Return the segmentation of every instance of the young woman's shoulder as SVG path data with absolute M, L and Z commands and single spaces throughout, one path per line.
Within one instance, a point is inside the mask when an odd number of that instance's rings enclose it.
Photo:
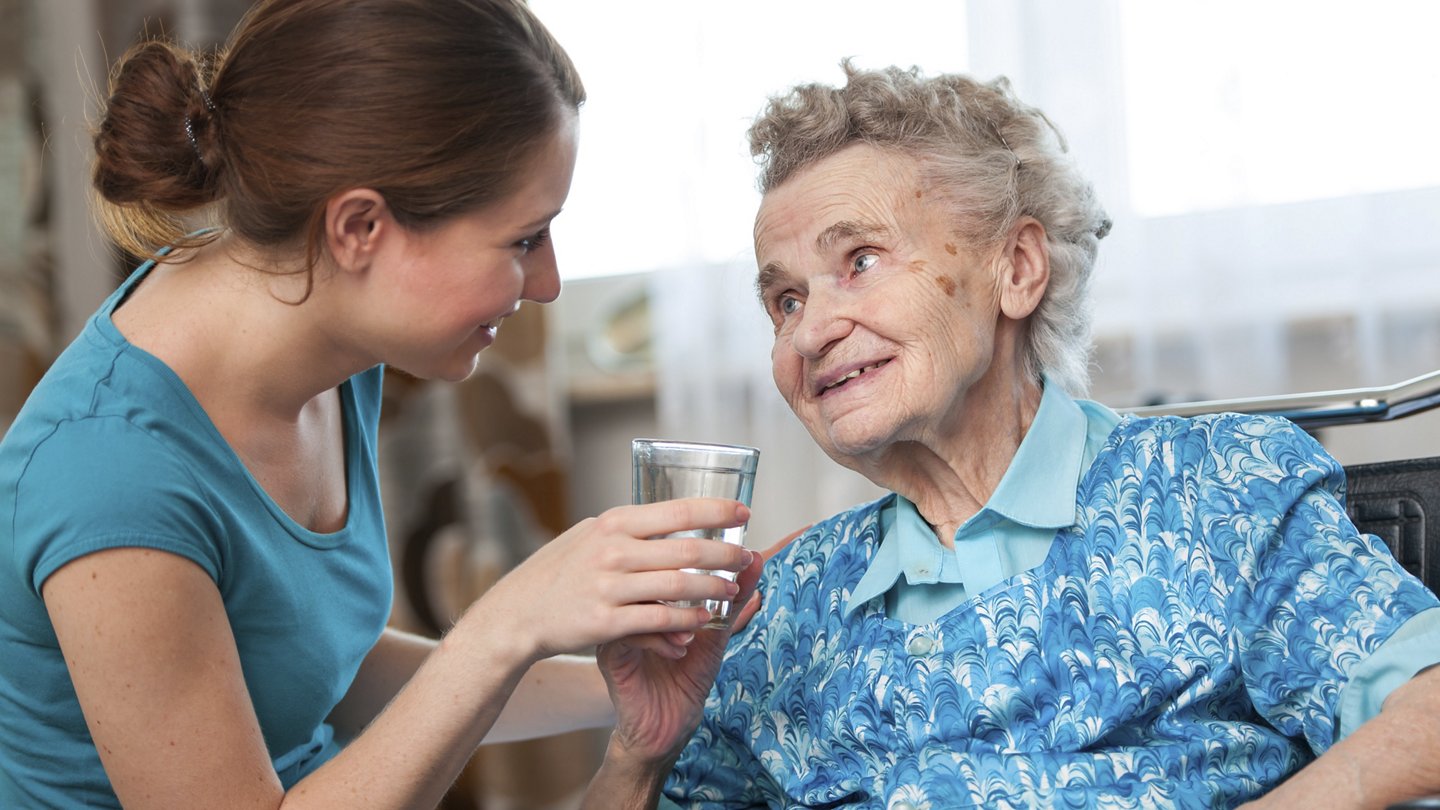
M 213 506 L 196 480 L 196 472 L 171 447 L 117 414 L 64 420 L 33 445 L 17 465 L 5 464 L 3 496 L 8 514 L 3 531 L 11 534 L 12 557 L 37 595 L 45 579 L 62 565 L 86 554 L 112 547 L 139 546 L 176 552 L 200 564 L 214 578 L 219 578 L 222 550 L 205 539 L 214 537 Z

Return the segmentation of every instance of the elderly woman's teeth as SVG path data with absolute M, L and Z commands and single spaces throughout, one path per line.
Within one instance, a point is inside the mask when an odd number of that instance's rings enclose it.
M 827 386 L 823 389 L 827 391 L 840 386 L 855 378 L 867 372 L 878 368 L 889 361 L 882 361 L 877 363 L 857 369 L 851 372 Z

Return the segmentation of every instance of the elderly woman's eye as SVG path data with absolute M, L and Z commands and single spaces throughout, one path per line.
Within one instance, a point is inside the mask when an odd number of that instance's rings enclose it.
M 872 268 L 878 261 L 878 256 L 873 253 L 863 253 L 854 257 L 852 261 L 852 270 L 856 273 L 862 273 Z
M 790 315 L 795 313 L 800 307 L 800 303 L 798 299 L 788 295 L 780 297 L 777 307 L 780 313 L 784 315 Z

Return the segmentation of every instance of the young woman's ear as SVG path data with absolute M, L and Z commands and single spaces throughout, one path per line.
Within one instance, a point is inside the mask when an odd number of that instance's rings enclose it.
M 1019 320 L 1029 316 L 1039 305 L 1049 281 L 1049 257 L 1045 228 L 1040 222 L 1030 217 L 1024 217 L 1015 226 L 1001 256 L 1005 275 L 1002 279 L 1001 310 L 1009 318 Z
M 379 251 L 382 242 L 398 228 L 383 196 L 372 189 L 360 188 L 346 191 L 331 197 L 326 204 L 324 226 L 324 245 L 339 271 L 364 271 Z

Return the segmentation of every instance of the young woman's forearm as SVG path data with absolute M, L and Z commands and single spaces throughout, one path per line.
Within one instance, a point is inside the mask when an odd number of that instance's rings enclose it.
M 614 709 L 593 656 L 559 655 L 538 661 L 525 672 L 481 744 L 502 743 L 554 735 L 583 729 L 604 728 L 614 724 Z M 437 640 L 388 628 L 362 666 L 349 693 L 328 717 L 339 739 L 351 741 L 383 711 L 438 646 Z
M 430 654 L 439 646 L 437 640 L 387 627 L 360 667 L 349 690 L 327 719 L 334 728 L 337 739 L 347 743 L 355 739 L 385 708 L 414 676 Z
M 607 728 L 614 724 L 615 714 L 604 680 L 593 657 L 580 655 L 560 655 L 538 661 L 525 673 L 482 743 L 487 744 L 529 739 L 584 729 Z
M 385 708 L 339 755 L 289 791 L 281 808 L 332 807 L 347 795 L 358 804 L 375 808 L 431 807 L 438 804 L 491 726 L 533 660 L 533 647 L 488 622 L 484 600 L 471 608 L 428 656 Z

